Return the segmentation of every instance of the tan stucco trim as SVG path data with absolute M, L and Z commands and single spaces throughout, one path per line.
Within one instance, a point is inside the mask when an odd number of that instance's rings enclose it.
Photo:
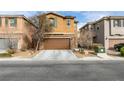
M 43 37 L 46 38 L 72 38 L 70 37 Z
M 47 35 L 48 34 L 64 34 L 62 35 L 67 34 L 68 36 L 68 34 L 72 35 L 76 33 L 74 33 L 70 32 L 72 33 L 68 33 L 58 32 L 50 32 L 46 33 L 43 33 Z

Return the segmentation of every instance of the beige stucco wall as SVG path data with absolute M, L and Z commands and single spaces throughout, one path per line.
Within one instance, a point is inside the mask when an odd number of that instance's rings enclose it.
M 18 49 L 22 49 L 20 48 L 27 43 L 28 42 L 26 42 L 23 40 L 22 39 L 24 34 L 26 33 L 27 34 L 30 41 L 31 42 L 32 42 L 31 39 L 32 41 L 32 36 L 34 32 L 36 29 L 33 25 L 29 24 L 29 26 L 26 25 L 25 22 L 30 23 L 28 22 L 22 17 L 16 17 L 17 19 L 17 26 L 15 27 L 11 27 L 9 23 L 9 19 L 8 22 L 8 26 L 5 25 L 5 17 L 1 17 L 2 19 L 2 25 L 0 27 L 0 38 L 14 38 L 18 39 Z
M 108 49 L 109 47 L 109 41 L 110 29 L 110 20 L 104 20 L 104 45 L 105 49 Z
M 70 32 L 74 32 L 74 19 L 70 19 L 71 21 L 71 25 L 69 29 L 67 26 L 67 19 L 64 18 L 53 14 L 49 14 L 48 13 L 47 18 L 55 18 L 57 21 L 57 27 L 54 27 L 53 30 L 55 32 L 63 32 L 67 33 Z
M 18 17 L 17 20 L 17 27 L 11 27 L 9 23 L 10 21 L 9 19 L 8 22 L 8 26 L 5 25 L 5 17 L 2 17 L 2 25 L 0 27 L 0 33 L 21 33 L 23 30 L 22 25 L 23 27 L 22 21 L 24 20 L 20 17 Z
M 97 23 L 94 25 L 94 32 L 95 32 L 97 37 L 96 38 L 96 42 L 99 43 L 103 44 L 104 46 L 104 21 L 101 21 Z M 99 30 L 97 30 L 97 27 L 99 27 Z
M 64 17 L 54 14 L 47 14 L 46 16 L 49 20 L 49 18 L 52 18 L 56 19 L 57 23 L 57 26 L 55 27 L 53 27 L 53 31 L 51 32 L 46 32 L 45 34 L 45 38 L 55 38 L 55 37 L 59 38 L 57 37 L 62 38 L 66 38 L 64 37 L 70 38 L 71 41 L 70 42 L 71 48 L 73 48 L 77 47 L 77 32 L 76 34 L 77 30 L 77 26 L 75 26 L 75 23 L 73 18 L 70 19 L 71 24 L 70 22 L 70 28 L 68 28 L 67 23 L 67 19 Z M 44 47 L 44 42 L 42 42 L 40 46 L 40 49 L 43 49 Z
M 118 42 L 120 42 L 119 40 L 121 39 L 124 39 L 124 36 L 118 36 L 114 34 L 121 34 L 121 35 L 124 35 L 124 27 L 113 27 L 113 20 L 104 20 L 104 34 L 105 34 L 105 38 L 104 39 L 105 39 L 105 47 L 106 49 L 109 49 L 112 45 L 110 46 L 111 41 L 110 40 L 115 40 L 115 42 L 118 40 Z M 113 45 L 115 45 L 113 44 Z
M 124 27 L 113 27 L 113 20 L 109 21 L 111 22 L 111 35 L 119 34 L 124 35 Z M 121 23 L 123 23 L 123 20 L 121 20 Z M 121 24 L 122 26 L 124 25 L 122 24 Z
M 110 47 L 111 40 L 113 40 L 112 43 L 113 46 L 115 42 L 116 43 L 117 43 L 121 41 L 121 43 L 124 39 L 124 27 L 113 27 L 113 20 L 115 19 L 103 19 L 99 21 L 96 21 L 94 24 L 90 25 L 86 25 L 87 30 L 91 30 L 90 29 L 92 26 L 92 30 L 91 31 L 95 32 L 95 34 L 97 38 L 96 39 L 97 43 L 100 43 L 104 45 L 105 49 L 109 49 L 111 46 Z M 123 21 L 124 19 L 121 19 L 121 23 L 123 23 Z M 97 25 L 99 28 L 99 30 L 97 30 Z M 116 35 L 116 34 L 120 34 L 121 36 Z M 124 24 L 120 24 L 122 25 Z M 120 21 L 120 18 L 119 19 Z

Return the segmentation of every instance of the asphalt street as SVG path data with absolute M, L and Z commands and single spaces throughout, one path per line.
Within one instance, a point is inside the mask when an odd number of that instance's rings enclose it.
M 24 61 L 20 62 L 22 61 L 17 62 L 15 61 L 11 62 L 13 61 L 8 62 L 10 61 L 6 62 L 0 62 L 0 81 L 117 81 L 124 80 L 124 62 L 122 61 L 95 61 L 97 62 L 89 61 L 91 62 L 85 61 L 48 61 L 32 61 L 28 62 Z

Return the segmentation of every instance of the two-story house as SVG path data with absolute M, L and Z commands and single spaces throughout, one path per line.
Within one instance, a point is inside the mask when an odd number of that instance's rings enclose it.
M 91 25 L 89 29 L 92 29 L 90 30 L 94 33 L 95 31 L 95 34 L 93 36 L 93 42 L 98 43 L 99 43 L 103 44 L 106 49 L 113 49 L 114 45 L 120 43 L 124 43 L 124 16 L 108 16 L 104 17 L 96 21 L 91 24 L 87 24 L 90 25 Z M 79 30 L 83 30 L 84 29 L 84 25 L 83 27 Z
M 12 43 L 12 48 L 20 49 L 23 48 L 27 48 L 31 47 L 32 40 L 32 36 L 34 32 L 35 32 L 37 27 L 29 20 L 24 16 L 22 15 L 0 15 L 0 49 L 5 49 L 9 48 Z M 28 42 L 25 40 L 28 39 Z
M 45 34 L 44 41 L 40 47 L 42 49 L 68 49 L 75 48 L 77 45 L 77 39 L 76 41 L 77 37 L 76 35 L 77 29 L 77 23 L 79 22 L 75 21 L 75 17 L 71 16 L 65 16 L 55 13 L 49 12 L 51 13 L 46 13 L 46 18 L 49 19 L 52 24 L 53 28 L 53 31 L 51 32 L 46 32 Z

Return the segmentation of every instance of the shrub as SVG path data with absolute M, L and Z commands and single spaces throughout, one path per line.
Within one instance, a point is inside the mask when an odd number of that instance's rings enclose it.
M 120 50 L 121 57 L 122 56 L 124 56 L 124 48 L 123 46 Z
M 0 53 L 0 57 L 11 57 L 11 54 L 7 53 Z
M 97 54 L 99 47 L 103 47 L 103 45 L 98 43 L 94 43 L 92 46 L 92 47 Z
M 16 51 L 12 49 L 8 49 L 7 52 L 10 54 L 14 54 L 15 52 Z

